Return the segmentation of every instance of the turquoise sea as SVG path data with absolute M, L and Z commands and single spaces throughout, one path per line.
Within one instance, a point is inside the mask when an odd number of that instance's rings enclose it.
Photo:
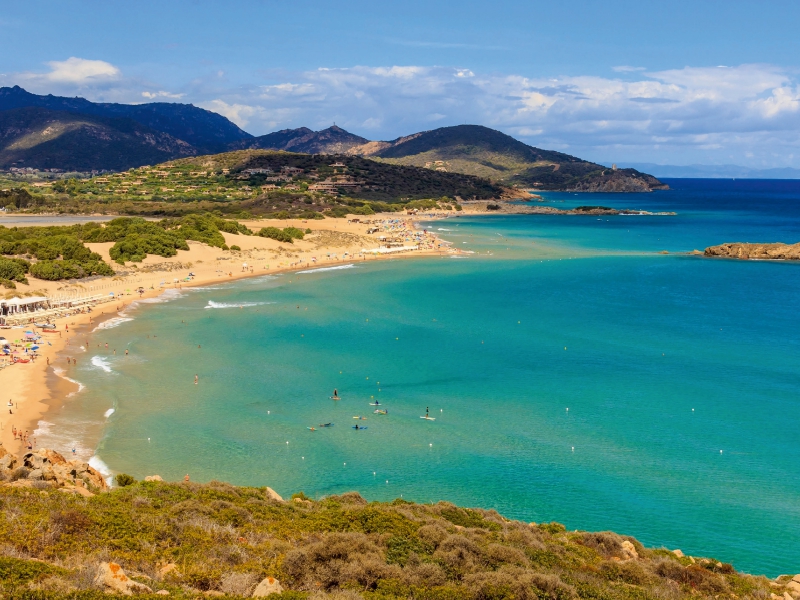
M 800 265 L 704 259 L 675 253 L 729 241 L 800 241 L 800 182 L 671 180 L 672 191 L 629 195 L 546 194 L 546 203 L 560 207 L 588 204 L 678 211 L 674 217 L 629 216 L 607 217 L 521 216 L 449 219 L 426 224 L 468 253 L 462 258 L 403 259 L 258 278 L 185 291 L 129 310 L 125 320 L 90 334 L 88 352 L 63 374 L 86 386 L 49 414 L 39 430 L 39 444 L 95 456 L 94 463 L 139 477 L 157 473 L 166 479 L 223 480 L 242 485 L 269 485 L 285 496 L 301 490 L 316 497 L 355 489 L 372 501 L 396 498 L 494 508 L 506 516 L 531 521 L 560 521 L 570 529 L 611 530 L 635 536 L 644 543 L 731 562 L 739 569 L 773 576 L 800 568 Z M 375 399 L 389 414 L 373 414 Z M 428 408 L 435 421 L 420 420 Z M 329 400 L 335 387 L 343 399 Z M 329 421 L 335 426 L 307 430 Z

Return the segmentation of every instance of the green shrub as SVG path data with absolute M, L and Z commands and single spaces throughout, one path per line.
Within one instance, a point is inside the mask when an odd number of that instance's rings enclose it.
M 188 244 L 182 237 L 172 232 L 161 230 L 157 233 L 142 234 L 134 233 L 130 234 L 114 244 L 109 252 L 110 257 L 118 263 L 123 265 L 126 261 L 139 262 L 144 260 L 148 254 L 155 254 L 166 258 L 175 256 L 178 250 L 189 250 Z
M 241 247 L 237 245 L 231 245 L 230 248 L 231 251 L 241 251 Z
M 27 560 L 5 556 L 0 556 L 0 581 L 5 585 L 17 585 L 37 580 L 46 575 L 65 571 L 60 569 L 39 561 Z
M 261 237 L 273 239 L 280 242 L 293 243 L 295 239 L 303 239 L 304 235 L 305 235 L 303 231 L 294 227 L 289 227 L 282 229 L 270 226 L 262 228 L 257 235 Z
M 29 271 L 30 265 L 28 261 L 20 259 L 11 259 L 0 257 L 0 278 L 7 280 L 13 280 L 21 282 L 25 282 L 26 279 L 25 274 Z
M 107 264 L 100 260 L 77 261 L 69 260 L 44 260 L 31 264 L 30 269 L 30 274 L 39 279 L 54 281 L 68 279 L 78 279 L 95 275 L 109 276 L 114 274 L 114 270 Z
M 120 487 L 126 487 L 134 484 L 136 481 L 134 477 L 128 474 L 120 473 L 115 476 L 115 480 L 116 484 Z

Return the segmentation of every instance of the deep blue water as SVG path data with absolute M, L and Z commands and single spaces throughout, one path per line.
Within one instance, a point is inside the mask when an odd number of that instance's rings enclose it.
M 679 253 L 729 241 L 800 241 L 800 181 L 669 180 L 672 191 L 629 195 L 545 194 L 552 206 L 592 204 L 679 212 L 673 217 L 626 216 L 610 217 L 523 216 L 451 219 L 427 224 L 468 253 L 466 257 L 401 260 L 261 278 L 191 291 L 160 305 L 143 305 L 130 313 L 134 320 L 92 335 L 92 345 L 109 342 L 117 357 L 97 347 L 68 374 L 88 387 L 51 416 L 49 441 L 67 448 L 93 427 L 104 426 L 96 453 L 112 470 L 177 479 L 189 472 L 194 480 L 223 479 L 237 484 L 268 485 L 287 495 L 299 490 L 317 496 L 356 489 L 369 499 L 446 500 L 496 509 L 507 516 L 532 521 L 561 521 L 571 528 L 619 531 L 654 545 L 733 562 L 739 569 L 775 575 L 800 568 L 800 345 L 797 334 L 800 299 L 800 265 L 703 259 Z M 378 398 L 389 414 L 376 416 L 368 402 Z M 313 432 L 305 428 L 329 421 L 335 426 Z M 365 431 L 351 429 L 360 414 Z M 335 386 L 344 399 L 328 400 Z M 436 421 L 420 420 L 427 407 Z

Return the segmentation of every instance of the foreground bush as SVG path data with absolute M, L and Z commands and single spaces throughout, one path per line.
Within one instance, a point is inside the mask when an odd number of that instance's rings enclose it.
M 355 492 L 314 502 L 302 494 L 290 502 L 273 501 L 265 488 L 242 488 L 216 482 L 204 484 L 133 483 L 94 497 L 0 486 L 0 554 L 0 596 L 18 598 L 103 598 L 92 582 L 99 562 L 114 560 L 131 576 L 155 590 L 167 589 L 172 597 L 197 598 L 205 590 L 239 597 L 248 596 L 265 576 L 278 577 L 285 591 L 274 599 L 390 600 L 395 599 L 444 600 L 598 600 L 767 599 L 772 589 L 765 578 L 737 574 L 731 566 L 711 560 L 679 557 L 669 551 L 646 549 L 634 539 L 611 533 L 567 532 L 561 524 L 528 524 L 506 519 L 494 511 L 460 508 L 447 503 L 418 505 L 399 500 L 389 503 L 369 503 Z

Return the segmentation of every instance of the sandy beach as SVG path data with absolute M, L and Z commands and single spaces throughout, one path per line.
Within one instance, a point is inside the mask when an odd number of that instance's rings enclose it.
M 171 289 L 211 285 L 219 282 L 303 269 L 355 262 L 429 256 L 459 252 L 429 232 L 415 228 L 414 221 L 436 219 L 453 214 L 427 213 L 413 216 L 391 214 L 320 220 L 258 220 L 241 222 L 254 231 L 270 226 L 283 228 L 291 226 L 311 230 L 304 238 L 288 245 L 268 238 L 223 233 L 228 246 L 240 246 L 241 251 L 225 251 L 196 242 L 188 242 L 190 249 L 170 258 L 149 255 L 143 262 L 118 265 L 107 257 L 113 243 L 86 244 L 101 255 L 116 269 L 116 276 L 75 282 L 31 280 L 31 285 L 18 284 L 18 289 L 7 292 L 7 296 L 34 294 L 52 298 L 85 297 L 101 294 L 113 299 L 95 306 L 91 313 L 83 312 L 55 320 L 56 330 L 42 333 L 39 356 L 35 361 L 10 365 L 0 371 L 0 388 L 5 391 L 6 412 L 0 420 L 0 442 L 9 452 L 20 453 L 35 442 L 35 431 L 40 420 L 50 407 L 61 402 L 66 394 L 78 391 L 77 385 L 62 378 L 54 379 L 60 364 L 70 360 L 80 361 L 83 353 L 80 347 L 103 330 L 97 328 L 102 322 L 116 317 L 135 301 L 156 297 Z M 29 327 L 4 330 L 5 337 L 14 342 Z M 14 429 L 21 434 L 27 432 L 28 444 L 13 435 Z

